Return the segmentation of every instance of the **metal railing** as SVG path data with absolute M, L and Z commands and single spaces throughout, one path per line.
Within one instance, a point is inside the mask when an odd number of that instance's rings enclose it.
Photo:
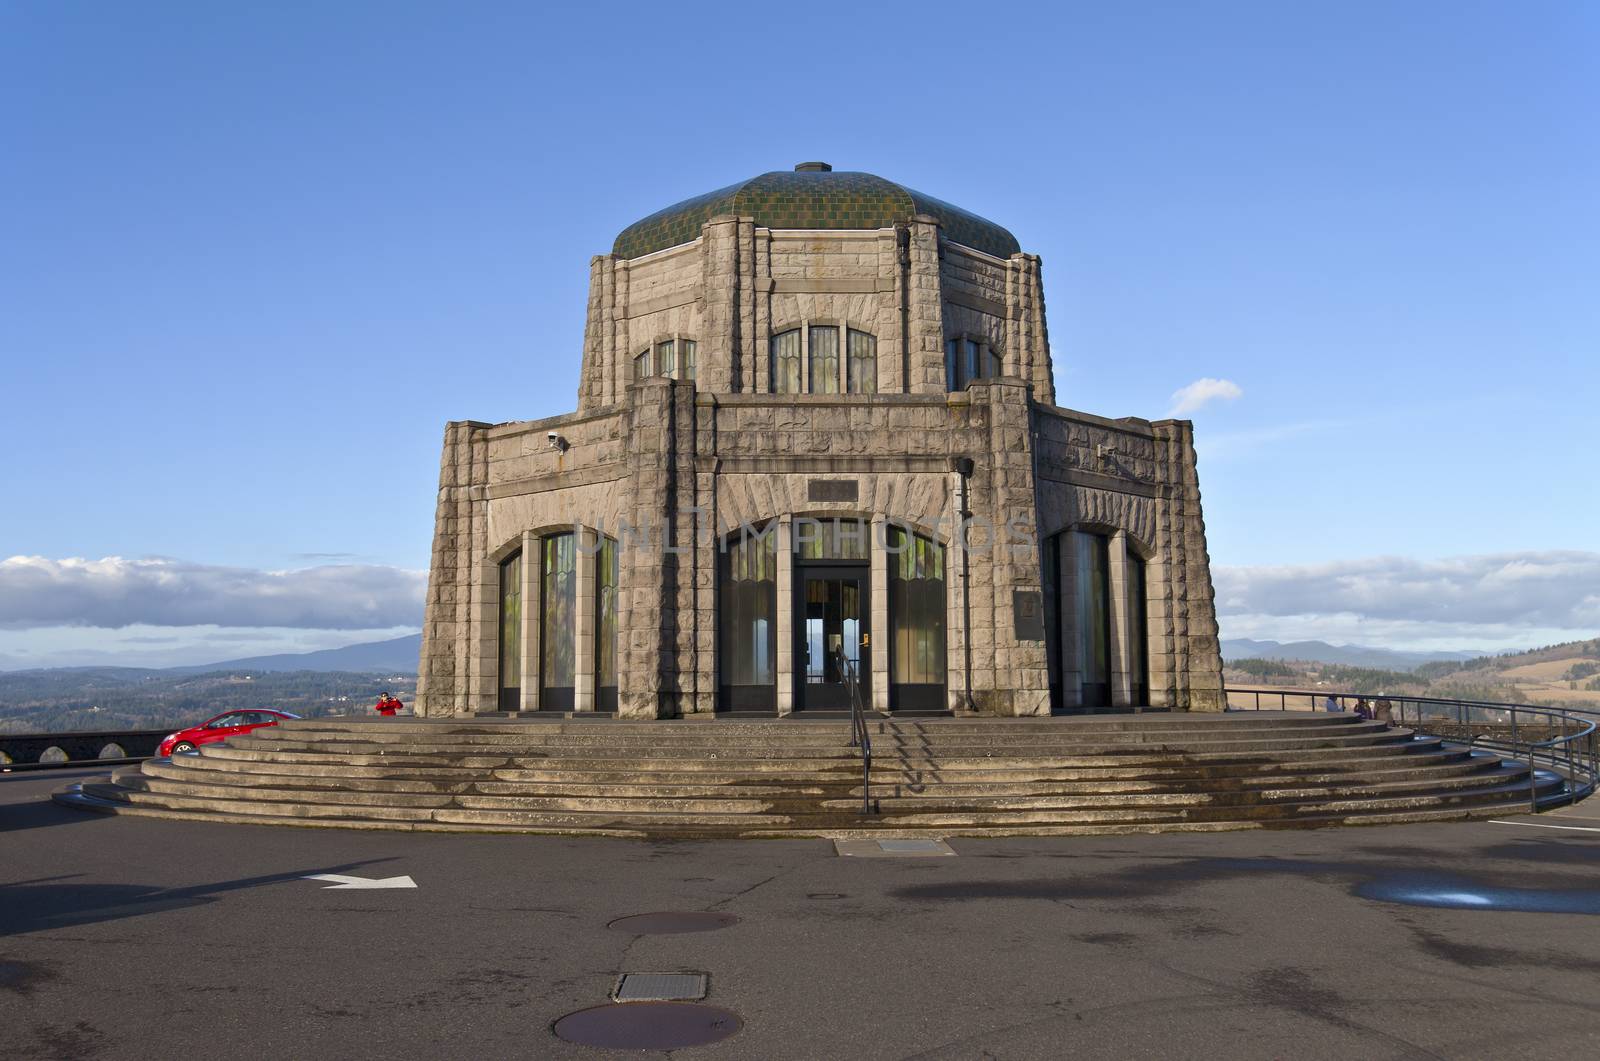
M 1563 781 L 1559 791 L 1544 801 L 1549 805 L 1574 802 L 1593 793 L 1600 780 L 1600 738 L 1594 712 L 1497 702 L 1414 696 L 1336 693 L 1309 690 L 1225 688 L 1227 710 L 1267 710 L 1327 712 L 1352 712 L 1472 748 L 1482 748 L 1528 764 L 1530 811 L 1539 811 L 1538 772 L 1541 763 Z M 1234 706 L 1235 696 L 1250 699 L 1250 707 Z
M 835 649 L 835 657 L 849 699 L 852 731 L 850 747 L 860 749 L 863 763 L 862 798 L 862 814 L 873 813 L 870 795 L 870 783 L 872 752 L 871 739 L 865 716 L 865 705 L 858 673 L 854 662 L 845 657 L 841 651 Z

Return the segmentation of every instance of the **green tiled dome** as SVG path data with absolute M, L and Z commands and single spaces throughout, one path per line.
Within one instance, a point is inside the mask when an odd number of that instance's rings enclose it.
M 939 219 L 945 235 L 951 241 L 1003 258 L 1019 252 L 1019 243 L 1009 231 L 977 215 L 872 174 L 857 172 L 834 172 L 819 163 L 807 163 L 794 171 L 771 172 L 677 203 L 630 225 L 617 236 L 612 253 L 628 260 L 698 238 L 705 221 L 714 216 L 729 214 L 753 216 L 762 227 L 796 229 L 876 229 L 903 222 L 920 213 Z

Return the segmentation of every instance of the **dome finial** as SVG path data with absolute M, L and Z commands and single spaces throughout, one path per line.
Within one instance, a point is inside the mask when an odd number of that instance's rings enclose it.
M 816 161 L 798 163 L 793 169 L 797 172 L 832 172 L 832 166 L 828 163 Z

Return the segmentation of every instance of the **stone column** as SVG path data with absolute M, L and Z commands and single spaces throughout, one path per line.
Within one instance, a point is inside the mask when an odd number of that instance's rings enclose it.
M 897 226 L 878 241 L 880 291 L 887 280 L 891 292 L 892 322 L 878 337 L 878 394 L 904 393 L 906 389 L 905 363 L 906 343 L 907 254 L 905 247 L 908 232 L 904 226 Z
M 469 712 L 498 709 L 499 623 L 499 564 L 480 552 L 475 565 L 476 575 L 472 589 L 473 622 L 471 627 L 469 672 L 470 678 Z
M 539 706 L 542 661 L 541 652 L 542 559 L 541 540 L 533 530 L 524 530 L 522 537 L 522 575 L 521 579 L 522 607 L 520 646 L 522 661 L 522 680 L 519 709 L 525 711 L 537 710 Z
M 1215 610 L 1190 421 L 1167 420 L 1152 424 L 1158 439 L 1163 441 L 1163 476 L 1169 484 L 1169 496 L 1158 502 L 1157 548 L 1161 559 L 1162 599 L 1166 602 L 1165 631 L 1171 639 L 1170 688 L 1175 706 L 1191 710 L 1220 711 L 1225 708 Z M 1152 688 L 1156 681 L 1152 664 Z
M 1119 529 L 1112 535 L 1108 544 L 1109 572 L 1110 646 L 1110 693 L 1113 706 L 1131 706 L 1133 702 L 1132 692 L 1130 639 L 1131 627 L 1127 595 L 1127 533 Z
M 890 565 L 893 561 L 886 548 L 888 524 L 884 513 L 874 513 L 871 520 L 870 536 L 870 604 L 869 609 L 871 710 L 889 711 L 891 637 L 888 579 Z
M 963 495 L 962 476 L 954 469 L 948 474 L 950 506 L 946 524 L 949 529 L 949 543 L 946 554 L 947 617 L 947 696 L 950 710 L 963 714 L 975 706 L 975 698 L 967 680 L 967 657 L 970 634 L 971 603 L 970 599 L 971 565 L 966 549 L 961 499 Z
M 1066 707 L 1082 707 L 1082 663 L 1079 652 L 1076 591 L 1077 585 L 1076 554 L 1071 530 L 1061 535 L 1057 543 L 1058 614 L 1057 618 L 1061 656 L 1062 705 Z
M 576 570 L 575 577 L 574 710 L 587 712 L 595 710 L 595 656 L 596 582 L 598 535 L 593 529 L 582 525 L 575 527 Z
M 607 328 L 611 378 L 616 402 L 623 400 L 632 381 L 632 354 L 628 345 L 627 319 L 629 299 L 630 265 L 629 261 L 612 258 L 610 296 L 611 310 Z
M 793 618 L 795 604 L 793 596 L 795 577 L 792 538 L 792 524 L 790 515 L 784 514 L 779 517 L 777 537 L 776 635 L 777 688 L 776 693 L 777 711 L 778 715 L 788 715 L 794 711 L 795 665 Z
M 630 497 L 625 513 L 626 527 L 618 526 L 620 578 L 628 601 L 619 642 L 619 718 L 658 718 L 662 709 L 663 663 L 672 643 L 676 620 L 664 595 L 663 537 L 670 531 L 669 510 L 671 459 L 672 382 L 654 377 L 631 387 L 627 426 Z
M 470 625 L 470 576 L 473 505 L 471 490 L 474 479 L 474 433 L 487 425 L 470 422 L 452 422 L 446 426 L 442 451 L 435 526 L 427 590 L 415 712 L 422 717 L 441 717 L 467 711 L 467 671 L 465 643 Z

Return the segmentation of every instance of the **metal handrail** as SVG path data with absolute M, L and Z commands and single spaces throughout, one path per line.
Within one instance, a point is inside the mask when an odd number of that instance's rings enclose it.
M 842 650 L 837 649 L 833 652 L 849 697 L 852 729 L 850 747 L 860 749 L 863 763 L 862 800 L 862 814 L 873 813 L 869 790 L 872 754 L 871 741 L 865 717 L 865 707 L 858 674 L 854 663 L 843 655 Z
M 1391 724 L 1410 725 L 1415 731 L 1465 744 L 1469 748 L 1482 747 L 1529 763 L 1529 810 L 1538 813 L 1537 770 L 1541 759 L 1564 781 L 1564 790 L 1551 803 L 1575 802 L 1593 793 L 1600 782 L 1600 730 L 1590 712 L 1579 709 L 1552 708 L 1497 702 L 1414 696 L 1336 693 L 1312 690 L 1224 688 L 1225 704 L 1230 695 L 1253 696 L 1253 710 L 1262 710 L 1262 695 L 1278 697 L 1278 710 L 1289 711 L 1289 698 L 1307 698 L 1309 710 L 1349 710 L 1365 702 L 1376 712 L 1387 704 Z M 1478 712 L 1483 723 L 1509 723 L 1510 737 L 1478 733 L 1463 741 L 1446 733 L 1430 733 L 1427 723 L 1452 721 L 1463 730 L 1474 723 L 1472 712 Z M 1541 740 L 1526 739 L 1523 735 L 1539 718 L 1557 735 Z M 1440 709 L 1425 717 L 1423 710 L 1425 705 Z M 1411 706 L 1414 717 L 1407 720 L 1407 706 Z M 1244 710 L 1228 703 L 1227 710 Z

